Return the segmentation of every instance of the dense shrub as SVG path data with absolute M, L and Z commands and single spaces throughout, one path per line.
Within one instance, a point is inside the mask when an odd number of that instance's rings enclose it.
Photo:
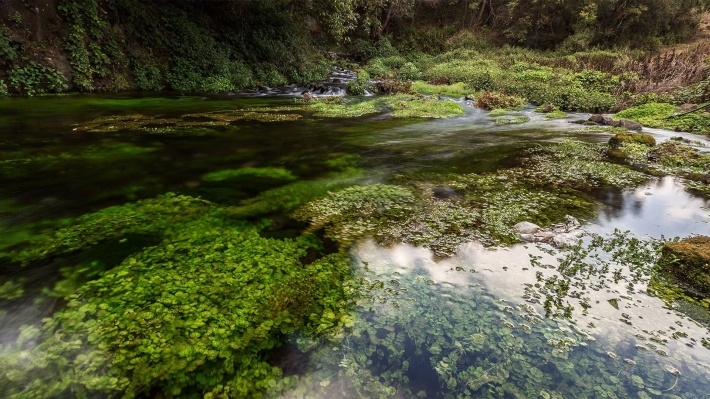
M 513 109 L 522 107 L 527 101 L 523 98 L 509 95 L 499 92 L 487 92 L 489 91 L 483 93 L 476 98 L 475 105 L 476 107 L 488 110 L 499 109 Z

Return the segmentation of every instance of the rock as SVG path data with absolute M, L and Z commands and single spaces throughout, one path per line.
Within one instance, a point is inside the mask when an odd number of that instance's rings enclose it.
M 687 103 L 685 104 L 678 106 L 675 111 L 677 113 L 682 113 L 691 111 L 697 108 L 697 104 L 693 104 Z
M 608 143 L 611 148 L 617 148 L 621 147 L 624 143 L 636 143 L 643 144 L 649 146 L 655 146 L 656 142 L 652 135 L 645 133 L 619 133 L 609 139 Z
M 593 122 L 603 124 L 605 117 L 600 114 L 594 114 L 587 120 Z
M 561 248 L 577 245 L 579 240 L 585 235 L 585 232 L 581 230 L 575 230 L 568 233 L 563 233 L 559 234 L 552 238 L 552 241 L 555 246 Z
M 546 242 L 550 240 L 555 237 L 556 234 L 550 231 L 540 231 L 535 234 L 536 241 Z
M 433 190 L 433 196 L 439 199 L 446 199 L 458 197 L 460 194 L 453 188 L 449 186 L 441 186 L 439 187 L 435 187 Z
M 470 101 L 475 101 L 475 98 L 474 94 L 469 94 L 465 96 L 465 100 Z
M 514 231 L 515 231 L 522 234 L 533 234 L 540 230 L 540 226 L 530 222 L 520 222 L 514 226 Z
M 600 114 L 594 114 L 587 120 L 595 123 L 615 127 L 620 127 L 635 131 L 642 131 L 642 125 L 636 122 L 628 120 L 623 119 L 619 120 L 614 120 L 613 118 L 604 116 Z
M 535 242 L 537 241 L 536 236 L 535 236 L 532 234 L 520 234 L 519 236 L 520 240 L 528 242 Z
M 301 98 L 305 101 L 307 102 L 312 100 L 314 98 L 312 93 L 310 91 L 306 90 L 301 93 Z
M 629 130 L 636 131 L 641 131 L 643 126 L 639 123 L 632 121 L 623 119 L 618 121 L 617 122 L 616 126 L 625 128 Z
M 710 296 L 710 237 L 704 236 L 696 236 L 676 242 L 666 243 L 662 250 L 662 254 L 659 263 L 661 274 L 668 276 L 677 281 L 687 289 L 695 294 L 699 294 L 706 297 Z
M 581 226 L 581 223 L 574 217 L 570 215 L 566 215 L 565 218 L 566 224 L 569 226 Z

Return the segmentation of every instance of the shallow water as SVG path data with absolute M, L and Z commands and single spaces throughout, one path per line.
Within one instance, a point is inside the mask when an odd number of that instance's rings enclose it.
M 631 397 L 702 398 L 710 391 L 710 351 L 699 344 L 709 337 L 707 329 L 640 290 L 631 295 L 621 286 L 590 294 L 593 305 L 587 314 L 576 313 L 572 321 L 544 320 L 542 307 L 523 298 L 524 283 L 534 283 L 537 270 L 530 265 L 529 254 L 551 261 L 553 257 L 531 244 L 489 250 L 476 243 L 464 244 L 454 258 L 439 260 L 428 250 L 405 245 L 384 248 L 367 241 L 353 248 L 352 257 L 362 277 L 383 281 L 383 291 L 362 304 L 352 335 L 309 354 L 310 363 L 297 366 L 302 379 L 284 396 L 314 396 L 373 397 L 378 395 L 406 397 L 422 392 L 435 397 Z M 496 126 L 487 112 L 466 106 L 466 115 L 448 120 L 392 120 L 385 114 L 346 120 L 309 117 L 287 122 L 236 121 L 224 126 L 211 126 L 157 134 L 149 129 L 99 133 L 76 131 L 77 127 L 102 116 L 140 114 L 169 119 L 192 113 L 292 104 L 292 98 L 158 97 L 103 96 L 94 95 L 0 100 L 0 253 L 37 232 L 55 230 L 63 221 L 110 206 L 171 192 L 201 197 L 220 204 L 237 204 L 285 181 L 252 177 L 221 181 L 205 179 L 208 172 L 249 167 L 284 167 L 299 179 L 319 178 L 333 169 L 327 162 L 346 154 L 355 154 L 369 184 L 405 175 L 409 179 L 436 174 L 487 172 L 514 165 L 524 149 L 569 138 L 592 142 L 606 142 L 610 134 L 586 131 L 568 122 L 589 117 L 584 114 L 570 114 L 567 119 L 549 120 L 529 109 L 512 113 L 530 116 L 530 123 Z M 686 191 L 678 178 L 660 177 L 632 190 L 598 190 L 591 195 L 603 202 L 595 219 L 584 221 L 587 231 L 604 235 L 618 229 L 653 238 L 710 234 L 710 202 Z M 24 298 L 2 303 L 7 313 L 0 328 L 0 343 L 14 339 L 16 326 L 49 315 L 55 305 L 33 303 L 43 287 L 56 280 L 59 264 L 51 263 L 20 270 L 9 264 L 0 264 L 2 277 L 26 277 L 31 287 Z M 676 132 L 651 130 L 658 141 L 670 139 Z M 378 393 L 364 388 L 375 381 L 383 385 Z M 705 137 L 683 134 L 686 139 L 706 141 Z M 126 255 L 119 251 L 108 258 L 119 260 Z M 608 303 L 611 298 L 621 304 L 617 308 Z

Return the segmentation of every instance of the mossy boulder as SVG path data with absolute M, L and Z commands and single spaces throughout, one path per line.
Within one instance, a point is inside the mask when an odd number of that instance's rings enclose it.
M 704 296 L 710 296 L 710 237 L 706 236 L 696 236 L 679 241 L 665 244 L 659 264 L 661 274 L 670 277 L 681 284 L 687 289 Z
M 645 133 L 641 133 L 621 132 L 623 133 L 618 133 L 610 139 L 608 143 L 610 147 L 614 148 L 618 148 L 627 143 L 634 143 L 643 144 L 649 146 L 655 146 L 656 142 L 653 136 L 649 134 Z

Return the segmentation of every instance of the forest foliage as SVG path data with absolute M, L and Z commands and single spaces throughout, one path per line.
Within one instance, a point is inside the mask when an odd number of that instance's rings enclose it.
M 185 0 L 142 2 L 135 0 L 57 0 L 48 4 L 49 9 L 34 9 L 29 2 L 12 1 L 0 14 L 0 93 L 38 94 L 46 92 L 79 91 L 169 90 L 183 92 L 228 92 L 250 87 L 314 82 L 326 76 L 332 62 L 326 57 L 327 49 L 349 54 L 360 60 L 399 53 L 437 53 L 453 48 L 508 44 L 537 49 L 555 49 L 568 53 L 595 48 L 630 47 L 653 51 L 663 44 L 686 40 L 692 36 L 710 2 L 706 0 L 639 0 L 627 1 L 591 0 L 522 2 L 517 0 L 336 0 L 201 1 Z M 417 72 L 415 64 L 398 66 L 405 78 L 412 79 Z

